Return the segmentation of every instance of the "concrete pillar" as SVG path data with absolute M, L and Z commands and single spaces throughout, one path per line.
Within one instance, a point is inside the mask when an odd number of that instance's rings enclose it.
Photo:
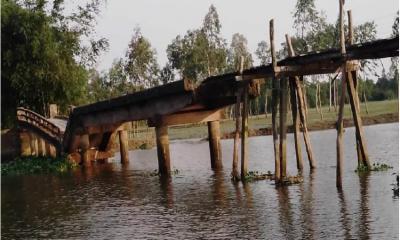
M 170 161 L 169 143 L 168 132 L 168 127 L 166 126 L 158 126 L 160 127 L 156 127 L 156 135 L 157 153 L 158 157 L 159 173 L 163 175 L 169 175 L 171 170 Z
M 31 149 L 30 136 L 28 132 L 24 130 L 20 130 L 19 136 L 20 140 L 20 155 L 23 156 L 30 156 L 31 154 Z
M 222 169 L 223 165 L 222 164 L 222 157 L 220 139 L 220 125 L 219 121 L 217 121 L 207 122 L 208 126 L 209 146 L 210 149 L 211 167 L 214 170 L 218 170 Z
M 38 155 L 41 156 L 46 156 L 46 149 L 45 144 L 46 144 L 44 139 L 40 137 L 38 137 Z
M 30 133 L 29 135 L 30 137 L 30 141 L 31 155 L 34 156 L 38 156 L 38 141 L 36 135 L 34 133 Z
M 120 130 L 122 131 L 118 131 L 119 137 L 120 148 L 121 162 L 122 164 L 127 163 L 129 163 L 129 156 L 128 139 L 128 134 L 126 130 Z
M 82 164 L 85 166 L 91 166 L 92 163 L 89 154 L 89 150 L 88 152 L 90 145 L 89 136 L 88 134 L 85 134 L 81 135 L 81 140 L 80 144 L 81 148 L 81 156 Z

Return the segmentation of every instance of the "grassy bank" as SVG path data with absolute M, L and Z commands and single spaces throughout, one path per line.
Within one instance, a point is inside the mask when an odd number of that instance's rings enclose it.
M 394 122 L 398 122 L 398 100 L 389 100 L 385 101 L 368 102 L 368 106 L 368 114 L 364 102 L 360 105 L 363 124 L 367 125 Z M 320 115 L 315 108 L 308 109 L 308 114 L 307 118 L 308 122 L 308 128 L 310 131 L 328 129 L 334 128 L 337 120 L 337 111 L 332 107 L 330 111 L 328 106 L 322 107 L 323 117 L 322 121 Z M 169 136 L 171 140 L 197 138 L 206 138 L 208 135 L 207 123 L 200 123 L 198 124 L 188 124 L 169 127 Z M 155 146 L 154 128 L 145 128 L 138 131 L 135 136 L 130 136 L 129 149 L 150 148 Z M 264 115 L 250 116 L 249 119 L 249 136 L 265 135 L 270 132 L 271 124 L 271 113 L 267 117 Z M 234 122 L 231 118 L 221 121 L 221 134 L 222 138 L 230 138 L 234 129 Z M 353 125 L 353 121 L 351 113 L 351 107 L 347 104 L 344 109 L 344 126 L 349 127 Z M 291 131 L 292 118 L 291 111 L 288 111 L 288 115 L 287 117 L 289 126 L 288 131 Z M 118 146 L 115 144 L 115 150 L 119 151 Z
M 368 102 L 368 114 L 364 103 L 360 104 L 362 118 L 372 124 L 374 123 L 373 119 L 379 119 L 377 123 L 381 123 L 398 121 L 398 117 L 399 109 L 398 100 L 389 100 L 385 101 Z M 337 113 L 332 107 L 330 112 L 328 106 L 322 107 L 323 119 L 321 120 L 320 115 L 315 108 L 308 109 L 308 114 L 307 119 L 310 130 L 317 130 L 331 128 L 333 123 L 334 125 L 337 120 Z M 175 126 L 169 128 L 169 133 L 170 139 L 203 138 L 208 136 L 207 124 L 189 124 L 187 125 Z M 253 116 L 249 117 L 249 129 L 254 130 L 269 128 L 272 126 L 270 113 L 267 118 L 263 113 L 263 115 Z M 221 121 L 221 134 L 224 135 L 234 131 L 234 120 L 227 120 Z M 351 109 L 350 105 L 346 104 L 345 107 L 344 116 L 345 122 L 352 122 Z M 288 125 L 292 124 L 291 112 L 288 110 Z M 393 116 L 397 116 L 394 120 Z M 345 125 L 350 126 L 350 125 L 345 123 Z M 392 117 L 385 117 L 390 115 Z
M 12 175 L 32 174 L 41 173 L 63 173 L 68 171 L 78 166 L 74 163 L 68 162 L 66 158 L 62 157 L 56 158 L 56 159 L 48 157 L 37 157 L 32 156 L 28 157 L 19 157 L 14 160 L 7 163 L 1 163 L 1 176 Z

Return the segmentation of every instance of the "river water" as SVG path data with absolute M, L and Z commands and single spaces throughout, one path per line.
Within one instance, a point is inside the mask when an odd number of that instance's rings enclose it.
M 230 182 L 233 140 L 222 140 L 224 171 L 214 174 L 210 168 L 208 142 L 199 140 L 172 141 L 170 147 L 173 168 L 180 171 L 169 180 L 150 175 L 157 167 L 156 149 L 130 152 L 130 165 L 121 167 L 117 156 L 113 162 L 96 166 L 91 169 L 79 169 L 69 174 L 2 177 L 1 201 L 1 234 L 3 239 L 63 238 L 84 239 L 185 239 L 191 238 L 240 239 L 398 239 L 399 223 L 399 201 L 391 191 L 399 165 L 398 140 L 399 124 L 393 123 L 365 127 L 369 153 L 372 162 L 391 164 L 395 169 L 360 176 L 354 172 L 357 163 L 353 128 L 346 129 L 345 135 L 343 191 L 338 193 L 335 186 L 336 145 L 336 130 L 329 130 L 310 133 L 318 168 L 310 174 L 304 146 L 303 153 L 305 164 L 304 183 L 276 189 L 272 181 L 260 181 L 243 184 Z M 262 136 L 249 138 L 249 170 L 264 172 L 274 170 L 272 136 Z M 296 175 L 293 135 L 288 135 L 288 172 Z

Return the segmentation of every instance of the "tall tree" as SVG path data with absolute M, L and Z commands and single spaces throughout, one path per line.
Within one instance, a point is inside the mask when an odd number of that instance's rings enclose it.
M 64 11 L 65 2 L 61 0 L 50 3 L 44 0 L 23 0 L 19 1 L 9 0 L 2 0 L 1 17 L 1 55 L 2 61 L 1 65 L 2 71 L 1 78 L 2 90 L 2 127 L 9 127 L 14 123 L 16 106 L 23 106 L 46 115 L 48 103 L 55 103 L 60 105 L 61 109 L 66 109 L 69 104 L 78 105 L 86 102 L 86 95 L 88 76 L 88 67 L 93 65 L 100 53 L 108 47 L 108 42 L 103 38 L 97 40 L 94 36 L 94 25 L 101 6 L 101 1 L 97 0 L 88 1 L 68 11 Z
M 259 42 L 257 46 L 257 48 L 255 52 L 256 57 L 259 59 L 261 65 L 265 65 L 271 62 L 271 56 L 269 47 L 267 42 L 263 40 L 264 41 Z
M 159 66 L 156 59 L 156 51 L 151 46 L 150 42 L 143 36 L 139 27 L 134 28 L 134 33 L 129 43 L 127 52 L 126 53 L 126 59 L 125 70 L 132 84 L 146 88 L 149 88 L 160 84 L 159 77 Z
M 171 68 L 177 70 L 180 76 L 192 79 L 194 81 L 199 81 L 211 75 L 219 74 L 225 71 L 226 67 L 226 57 L 227 53 L 226 46 L 226 41 L 220 34 L 221 26 L 216 9 L 212 4 L 203 21 L 203 25 L 198 29 L 190 30 L 182 37 L 178 35 L 167 48 L 167 54 Z
M 239 33 L 235 33 L 232 37 L 232 40 L 228 54 L 228 70 L 231 71 L 236 71 L 240 68 L 241 58 L 242 56 L 244 59 L 244 63 L 243 65 L 244 69 L 249 68 L 253 66 L 253 61 L 252 56 L 248 49 L 247 44 L 247 40 L 244 35 L 243 35 Z

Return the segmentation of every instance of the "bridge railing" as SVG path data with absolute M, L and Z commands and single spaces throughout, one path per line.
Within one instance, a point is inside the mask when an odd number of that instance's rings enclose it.
M 54 124 L 46 119 L 46 118 L 33 111 L 20 107 L 18 108 L 17 109 L 17 119 L 19 122 L 23 122 L 33 126 L 41 130 L 50 136 L 57 139 L 61 142 L 62 137 L 62 133 L 59 127 Z

